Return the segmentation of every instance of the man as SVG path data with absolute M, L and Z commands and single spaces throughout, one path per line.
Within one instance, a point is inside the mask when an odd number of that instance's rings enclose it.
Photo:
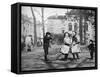
M 48 53 L 48 49 L 50 46 L 50 41 L 52 38 L 51 37 L 51 33 L 47 32 L 43 39 L 43 47 L 45 55 L 44 54 L 45 61 L 49 60 L 47 58 Z

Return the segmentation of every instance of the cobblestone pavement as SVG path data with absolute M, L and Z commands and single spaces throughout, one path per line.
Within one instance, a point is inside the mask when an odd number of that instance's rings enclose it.
M 21 65 L 22 69 L 22 70 L 26 71 L 24 70 L 38 70 L 53 69 L 57 69 L 70 68 L 85 67 L 90 67 L 95 66 L 95 59 L 91 60 L 89 59 L 90 57 L 90 53 L 89 55 L 88 49 L 87 51 L 84 47 L 81 49 L 82 51 L 83 52 L 79 53 L 80 59 L 76 60 L 72 60 L 72 54 L 69 54 L 69 59 L 65 61 L 60 60 L 60 58 L 64 57 L 63 56 L 60 52 L 59 54 L 59 46 L 54 46 L 49 49 L 49 53 L 48 57 L 49 61 L 45 62 L 47 61 L 44 61 L 44 55 L 43 48 L 41 47 L 37 47 L 33 48 L 31 52 L 28 52 L 22 51 L 22 56 L 21 54 L 22 58 L 21 56 L 22 66 Z

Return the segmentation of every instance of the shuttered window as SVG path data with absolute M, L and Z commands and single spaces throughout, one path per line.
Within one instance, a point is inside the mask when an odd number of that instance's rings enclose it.
M 69 31 L 72 31 L 72 23 L 69 23 L 68 25 L 69 27 Z
M 76 32 L 78 28 L 78 24 L 76 23 L 74 23 L 74 31 Z
M 85 30 L 88 31 L 88 25 L 89 24 L 85 23 Z

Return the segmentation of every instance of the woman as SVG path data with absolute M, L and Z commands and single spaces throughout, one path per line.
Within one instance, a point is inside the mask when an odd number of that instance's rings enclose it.
M 76 36 L 77 33 L 75 32 L 73 32 L 72 43 L 72 49 L 73 59 L 80 59 L 79 58 L 79 54 L 78 53 L 80 52 L 80 48 L 78 40 Z M 76 58 L 75 57 L 76 55 Z
M 31 35 L 29 35 L 25 38 L 26 50 L 27 51 L 29 51 L 30 52 L 33 44 L 33 40 Z
M 65 54 L 64 55 L 64 59 L 63 57 L 62 60 L 67 60 L 68 58 L 68 54 L 70 50 L 70 46 L 72 42 L 72 38 L 71 40 L 70 35 L 68 32 L 65 32 L 64 35 L 64 44 L 61 49 L 61 53 Z

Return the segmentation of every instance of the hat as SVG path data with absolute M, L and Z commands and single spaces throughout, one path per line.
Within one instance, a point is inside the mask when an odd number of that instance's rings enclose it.
M 50 32 L 46 32 L 46 35 L 51 35 L 51 33 Z

